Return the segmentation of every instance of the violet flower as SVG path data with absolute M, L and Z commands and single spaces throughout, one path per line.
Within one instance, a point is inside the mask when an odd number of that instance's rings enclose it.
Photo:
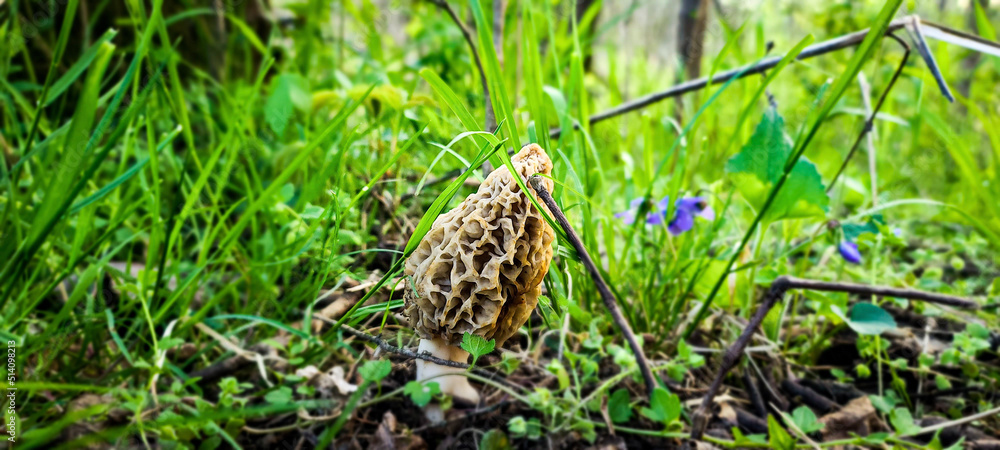
M 711 221 L 715 219 L 714 211 L 708 204 L 704 197 L 692 197 L 690 198 L 683 198 L 675 202 L 674 215 L 667 225 L 670 233 L 674 235 L 678 235 L 693 228 L 695 216 Z M 654 205 L 654 210 L 647 213 L 646 223 L 652 225 L 662 225 L 667 222 L 665 217 L 669 204 L 669 197 L 665 197 Z M 635 223 L 637 211 L 643 200 L 642 197 L 631 201 L 628 210 L 615 214 L 616 218 L 622 219 L 625 224 Z
M 862 264 L 862 256 L 856 243 L 848 241 L 841 241 L 838 245 L 838 250 L 845 261 L 854 264 Z

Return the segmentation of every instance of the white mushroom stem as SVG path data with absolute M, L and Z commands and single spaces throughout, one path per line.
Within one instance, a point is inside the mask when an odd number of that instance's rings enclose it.
M 434 381 L 438 383 L 442 393 L 450 395 L 455 399 L 472 404 L 479 404 L 480 396 L 477 390 L 469 383 L 468 378 L 460 374 L 464 373 L 466 369 L 445 366 L 421 359 L 416 359 L 416 378 L 417 382 Z M 421 339 L 418 348 L 418 353 L 429 352 L 432 356 L 443 359 L 467 364 L 469 353 L 458 347 L 450 345 L 444 339 Z

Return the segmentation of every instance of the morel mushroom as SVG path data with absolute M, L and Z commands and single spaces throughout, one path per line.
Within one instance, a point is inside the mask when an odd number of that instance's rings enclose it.
M 418 350 L 450 361 L 466 362 L 469 354 L 459 347 L 465 331 L 495 341 L 498 346 L 514 334 L 527 320 L 541 293 L 541 283 L 548 269 L 553 253 L 551 244 L 556 235 L 540 212 L 523 193 L 505 165 L 491 172 L 475 193 L 466 198 L 459 206 L 438 218 L 405 264 L 405 273 L 412 278 L 412 285 L 405 293 L 405 311 L 411 325 L 421 338 Z M 417 359 L 417 381 L 434 377 L 443 392 L 458 400 L 474 404 L 479 403 L 479 395 L 464 376 L 443 374 L 463 373 L 462 369 L 444 366 Z M 551 174 L 552 162 L 543 149 L 531 143 L 512 158 L 512 165 L 525 180 L 534 173 Z M 553 180 L 545 179 L 547 190 L 552 191 Z

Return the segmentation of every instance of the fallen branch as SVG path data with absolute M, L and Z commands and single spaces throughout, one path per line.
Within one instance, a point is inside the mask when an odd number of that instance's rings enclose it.
M 536 192 L 538 196 L 546 205 L 555 219 L 566 233 L 568 239 L 593 280 L 599 292 L 606 307 L 610 312 L 615 323 L 621 331 L 629 345 L 635 357 L 646 384 L 647 392 L 651 395 L 654 388 L 658 385 L 647 360 L 629 324 L 622 314 L 613 295 L 580 239 L 576 234 L 566 217 L 545 187 L 541 176 L 535 175 L 529 179 L 531 186 Z
M 720 368 L 701 404 L 692 417 L 692 425 L 691 438 L 695 440 L 701 439 L 709 420 L 712 401 L 720 388 L 726 375 L 741 358 L 754 333 L 760 325 L 766 315 L 789 289 L 803 289 L 832 292 L 843 292 L 867 296 L 886 296 L 902 298 L 970 309 L 979 309 L 977 303 L 958 297 L 914 290 L 907 288 L 898 288 L 864 285 L 852 283 L 829 282 L 782 276 L 773 281 L 760 306 L 735 343 L 726 351 Z
M 924 40 L 922 31 L 926 31 L 928 36 L 978 51 L 993 54 L 1000 54 L 1000 47 L 995 43 L 940 25 L 924 21 L 914 14 L 891 22 L 886 31 L 886 35 L 905 28 L 945 97 L 950 101 L 954 99 Z M 741 67 L 716 74 L 712 77 L 703 77 L 675 85 L 665 90 L 644 96 L 593 115 L 587 119 L 591 125 L 621 115 L 638 110 L 667 99 L 706 88 L 711 85 L 722 84 L 734 78 L 738 79 L 758 74 L 779 64 L 783 56 L 773 56 L 765 59 L 747 68 Z M 795 59 L 803 60 L 858 45 L 863 41 L 869 30 L 865 29 L 838 37 L 806 47 Z M 551 128 L 549 132 L 550 137 L 555 138 L 561 134 L 562 128 Z M 579 123 L 574 123 L 574 129 L 579 129 Z

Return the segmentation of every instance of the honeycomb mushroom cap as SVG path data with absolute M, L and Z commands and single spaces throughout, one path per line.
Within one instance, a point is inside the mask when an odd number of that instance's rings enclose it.
M 457 207 L 439 217 L 405 264 L 405 273 L 412 278 L 412 286 L 405 291 L 405 313 L 415 331 L 424 339 L 442 339 L 456 346 L 466 331 L 502 344 L 524 324 L 537 303 L 541 290 L 541 283 L 548 269 L 553 253 L 551 244 L 556 235 L 540 212 L 522 192 L 506 166 L 501 166 L 490 174 L 475 193 L 469 196 Z M 536 144 L 529 144 L 512 158 L 513 166 L 524 180 L 536 173 L 551 175 L 552 162 L 543 149 Z M 547 189 L 552 191 L 553 181 L 546 178 L 544 182 Z

